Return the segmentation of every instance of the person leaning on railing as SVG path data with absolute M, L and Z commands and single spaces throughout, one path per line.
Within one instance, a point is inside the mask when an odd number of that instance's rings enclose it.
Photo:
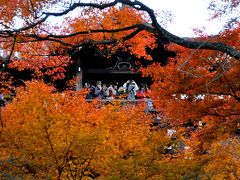
M 136 99 L 136 93 L 139 89 L 139 88 L 135 81 L 133 80 L 128 80 L 128 81 L 124 83 L 123 87 L 128 94 L 127 96 L 127 100 L 132 100 Z
M 98 99 L 102 99 L 106 96 L 105 95 L 102 85 L 101 81 L 97 81 L 96 83 L 96 87 L 94 89 L 94 96 L 98 98 Z
M 110 100 L 115 99 L 116 94 L 116 90 L 114 88 L 112 84 L 110 84 L 106 91 L 106 99 Z
M 139 99 L 146 98 L 150 98 L 150 94 L 149 90 L 146 85 L 147 84 L 142 83 L 140 84 L 140 88 L 136 93 L 136 98 Z

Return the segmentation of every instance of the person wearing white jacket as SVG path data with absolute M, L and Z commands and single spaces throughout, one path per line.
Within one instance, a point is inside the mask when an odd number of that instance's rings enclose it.
M 139 89 L 138 85 L 137 84 L 134 80 L 129 80 L 123 84 L 123 88 L 124 88 L 126 92 L 128 92 L 127 100 L 134 100 L 137 98 L 135 97 L 137 92 Z

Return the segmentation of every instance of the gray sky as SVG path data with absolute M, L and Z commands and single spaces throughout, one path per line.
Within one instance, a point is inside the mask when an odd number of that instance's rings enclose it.
M 157 12 L 159 10 L 164 10 L 171 11 L 171 12 L 174 16 L 173 21 L 166 26 L 165 28 L 170 32 L 176 35 L 183 37 L 191 37 L 195 36 L 194 31 L 193 33 L 193 28 L 198 28 L 203 29 L 203 25 L 207 34 L 211 35 L 212 34 L 214 35 L 219 33 L 222 29 L 224 22 L 222 21 L 220 22 L 216 20 L 212 21 L 208 21 L 210 12 L 207 9 L 210 0 L 139 0 Z M 63 18 L 54 18 L 54 20 L 53 21 L 51 17 L 50 19 L 51 23 L 55 24 L 61 23 L 62 19 Z M 22 26 L 22 25 L 19 20 L 17 26 Z M 83 2 L 88 2 L 91 0 L 83 0 Z M 71 14 L 74 15 L 74 11 L 73 13 L 69 13 Z
M 210 0 L 139 0 L 142 2 L 147 5 L 151 8 L 155 10 L 167 10 L 171 11 L 174 16 L 175 16 L 172 23 L 168 25 L 166 29 L 170 31 L 171 33 L 184 37 L 190 36 L 194 36 L 193 30 L 191 29 L 196 28 L 201 28 L 201 30 L 204 25 L 206 31 L 209 35 L 213 34 L 217 34 L 222 29 L 223 23 L 216 20 L 212 21 L 209 21 L 209 10 L 207 10 L 207 6 L 208 6 Z

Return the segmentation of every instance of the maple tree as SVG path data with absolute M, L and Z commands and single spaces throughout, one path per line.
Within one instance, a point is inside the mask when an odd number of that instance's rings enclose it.
M 4 109 L 3 115 L 4 129 L 1 135 L 1 173 L 3 178 L 6 173 L 9 177 L 40 178 L 63 178 L 80 179 L 87 176 L 92 177 L 98 176 L 105 177 L 115 176 L 122 177 L 150 177 L 156 175 L 158 161 L 166 155 L 162 154 L 164 147 L 169 141 L 165 136 L 161 136 L 162 133 L 157 132 L 149 126 L 150 122 L 149 116 L 144 113 L 143 107 L 135 108 L 130 104 L 125 106 L 114 105 L 100 106 L 98 102 L 89 103 L 85 101 L 82 91 L 78 93 L 69 91 L 64 93 L 53 93 L 54 88 L 46 85 L 43 82 L 35 81 L 27 83 L 25 88 L 18 88 L 15 100 Z M 160 157 L 154 156 L 159 151 Z
M 201 178 L 219 179 L 228 178 L 237 179 L 239 174 L 237 161 L 238 157 L 237 146 L 234 144 L 239 142 L 239 138 L 235 135 L 240 116 L 239 111 L 239 64 L 238 60 L 227 55 L 216 52 L 201 50 L 196 51 L 187 49 L 178 45 L 170 44 L 168 48 L 175 49 L 177 56 L 171 59 L 168 66 L 163 67 L 156 63 L 152 65 L 142 69 L 143 74 L 151 77 L 154 81 L 152 88 L 152 95 L 155 100 L 155 104 L 160 110 L 163 116 L 170 124 L 174 128 L 185 137 L 190 140 L 195 159 L 197 156 L 199 161 L 191 166 L 199 165 L 205 170 L 199 174 Z M 239 48 L 239 41 L 235 41 L 239 34 L 239 28 L 225 32 L 214 38 L 220 39 L 228 43 L 234 43 L 235 48 Z M 230 149 L 226 152 L 224 149 Z M 216 41 L 213 37 L 212 41 Z
M 239 51 L 236 49 L 226 44 L 215 42 L 201 41 L 197 41 L 181 38 L 174 35 L 165 30 L 158 22 L 153 10 L 148 7 L 139 1 L 117 0 L 111 2 L 103 1 L 99 3 L 89 2 L 84 3 L 82 2 L 50 1 L 34 1 L 30 0 L 23 3 L 16 1 L 1 12 L 2 18 L 1 23 L 3 27 L 0 32 L 1 36 L 4 40 L 5 48 L 14 49 L 15 44 L 48 40 L 67 46 L 74 48 L 80 47 L 85 44 L 97 45 L 99 44 L 109 46 L 115 45 L 116 46 L 126 42 L 130 49 L 138 51 L 135 53 L 139 55 L 141 54 L 138 50 L 140 48 L 139 43 L 133 43 L 135 38 L 136 42 L 138 36 L 149 39 L 142 42 L 142 47 L 152 46 L 153 42 L 150 37 L 151 35 L 145 32 L 153 34 L 158 38 L 165 38 L 171 42 L 175 43 L 188 48 L 197 49 L 209 49 L 224 52 L 235 58 L 239 59 Z M 60 17 L 68 14 L 76 9 L 80 9 L 79 13 L 76 18 L 67 16 L 66 22 L 69 28 L 59 28 L 64 24 L 52 26 L 48 20 L 52 17 Z M 15 29 L 16 19 L 21 20 L 21 24 L 20 28 Z M 56 3 L 60 8 L 55 12 L 47 11 L 48 8 L 56 8 Z M 119 3 L 126 5 L 122 8 L 114 8 Z M 3 7 L 10 2 L 1 1 Z M 235 3 L 235 9 L 239 3 Z M 148 23 L 150 18 L 151 24 Z
M 167 179 L 202 177 L 210 177 L 237 176 L 239 173 L 237 160 L 239 153 L 237 148 L 238 144 L 237 140 L 226 141 L 221 144 L 216 143 L 212 144 L 213 148 L 210 154 L 203 157 L 192 152 L 180 150 L 173 156 L 165 152 L 168 145 L 173 143 L 177 146 L 178 142 L 167 137 L 165 128 L 158 129 L 150 126 L 151 121 L 144 111 L 144 107 L 130 104 L 122 105 L 117 104 L 100 105 L 98 101 L 90 103 L 86 102 L 84 92 L 66 91 L 64 94 L 55 92 L 54 88 L 39 81 L 27 82 L 25 88 L 18 88 L 15 99 L 3 109 L 3 118 L 4 128 L 0 135 L 1 163 L 0 170 L 2 178 L 20 178 L 83 179 L 88 177 L 97 178 L 121 178 L 135 178 L 146 179 L 150 178 Z M 221 151 L 221 156 L 215 152 L 222 148 L 228 147 L 229 151 Z M 218 162 L 222 163 L 221 167 L 218 166 L 219 171 L 215 171 L 215 167 Z M 187 144 L 189 140 L 181 139 Z M 197 144 L 197 137 L 193 143 Z
M 206 49 L 215 50 L 226 53 L 239 60 L 239 52 L 233 43 L 224 43 L 220 40 L 214 41 L 202 40 L 202 41 L 177 37 L 169 32 L 157 21 L 157 17 L 154 13 L 154 11 L 139 1 L 132 1 L 126 0 L 81 2 L 73 1 L 59 1 L 29 0 L 24 2 L 16 0 L 11 2 L 5 1 L 0 1 L 2 9 L 0 22 L 1 26 L 0 34 L 1 38 L 1 49 L 6 53 L 6 57 L 2 57 L 1 64 L 5 68 L 16 52 L 20 52 L 20 62 L 11 63 L 11 68 L 15 68 L 19 70 L 30 69 L 34 77 L 50 76 L 47 79 L 55 80 L 64 77 L 63 73 L 67 70 L 62 67 L 69 64 L 69 53 L 68 49 L 73 52 L 86 45 L 93 46 L 97 46 L 102 54 L 107 58 L 119 50 L 126 50 L 133 54 L 138 58 L 153 59 L 146 51 L 146 47 L 152 49 L 156 47 L 156 39 L 163 39 L 191 49 Z M 230 12 L 237 8 L 239 4 L 235 1 L 231 1 Z M 214 0 L 209 6 L 219 10 Z M 237 16 L 235 21 L 231 20 L 234 24 L 234 27 L 237 26 Z M 15 84 L 6 80 L 8 85 Z M 62 21 L 58 24 L 50 21 Z M 3 80 L 7 75 L 2 75 Z M 77 12 L 72 16 L 71 12 Z M 122 7 L 116 6 L 121 3 Z
M 6 57 L 1 58 L 1 62 L 19 70 L 29 69 L 33 71 L 36 79 L 41 80 L 47 75 L 51 77 L 51 81 L 63 78 L 64 69 L 70 62 L 69 53 L 76 50 L 85 45 L 98 47 L 103 56 L 108 57 L 120 50 L 129 52 L 139 58 L 152 59 L 151 55 L 147 53 L 146 48 L 153 49 L 157 47 L 156 40 L 166 39 L 169 43 L 165 48 L 176 51 L 176 57 L 170 59 L 166 67 L 154 62 L 146 68 L 141 69 L 143 76 L 148 76 L 152 78 L 151 96 L 154 100 L 154 104 L 161 114 L 163 126 L 159 128 L 151 127 L 152 120 L 144 111 L 144 107 L 128 104 L 124 106 L 118 104 L 102 106 L 97 102 L 87 103 L 84 99 L 84 92 L 78 92 L 66 91 L 62 94 L 55 91 L 53 87 L 45 84 L 41 81 L 26 82 L 24 87 L 17 89 L 16 96 L 13 101 L 3 108 L 2 124 L 0 135 L 1 162 L 0 171 L 2 177 L 82 179 L 88 177 L 96 178 L 145 179 L 155 178 L 162 179 L 198 178 L 209 179 L 239 179 L 239 140 L 235 135 L 236 125 L 240 120 L 239 105 L 239 61 L 240 57 L 239 48 L 239 23 L 236 18 L 231 19 L 231 27 L 213 37 L 204 36 L 197 38 L 180 38 L 170 33 L 159 24 L 153 11 L 139 1 L 121 0 L 86 3 L 78 2 L 33 0 L 25 1 L 5 1 L 1 2 L 1 13 L 0 47 L 8 52 Z M 79 10 L 78 17 L 67 17 L 62 25 L 52 25 L 49 18 L 65 17 L 73 10 Z M 9 87 L 14 86 L 11 75 L 7 72 L 1 72 L 1 86 Z M 182 142 L 188 145 L 190 149 L 181 150 L 177 148 L 177 153 L 167 153 L 168 148 L 178 147 Z M 223 9 L 217 7 L 217 1 L 212 1 L 209 7 L 215 10 L 215 17 L 222 15 Z M 166 133 L 169 128 L 177 129 L 176 139 L 167 138 Z M 239 1 L 230 1 L 229 11 L 233 11 L 239 7 Z M 15 51 L 20 52 L 20 57 L 14 60 Z M 121 3 L 128 6 L 116 7 L 117 3 Z M 20 27 L 16 28 L 17 23 L 21 18 Z M 52 11 L 57 6 L 56 12 Z

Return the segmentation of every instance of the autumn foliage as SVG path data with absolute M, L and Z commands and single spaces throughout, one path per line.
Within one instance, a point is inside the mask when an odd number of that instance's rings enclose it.
M 89 103 L 84 100 L 84 92 L 75 92 L 67 91 L 63 93 L 59 93 L 55 92 L 54 88 L 41 82 L 34 81 L 26 83 L 26 87 L 17 89 L 17 94 L 13 101 L 4 108 L 2 119 L 4 125 L 1 132 L 1 175 L 3 178 L 10 177 L 35 178 L 68 179 L 83 179 L 88 177 L 99 178 L 130 178 L 145 179 L 149 178 L 168 179 L 184 177 L 233 177 L 239 174 L 238 167 L 238 161 L 239 153 L 237 140 L 228 139 L 219 141 L 215 141 L 209 145 L 211 149 L 208 154 L 203 156 L 199 152 L 199 143 L 203 143 L 199 137 L 209 138 L 209 131 L 207 137 L 203 134 L 205 130 L 199 131 L 189 139 L 184 137 L 180 132 L 175 135 L 181 139 L 176 140 L 169 138 L 166 133 L 166 128 L 156 128 L 151 125 L 152 119 L 144 111 L 144 107 L 131 104 L 114 104 L 104 105 L 97 101 Z M 184 142 L 190 149 L 175 151 L 179 153 L 171 155 L 167 153 L 167 147 L 171 144 L 178 146 L 179 142 Z M 215 163 L 221 162 L 222 166 L 218 167 L 219 171 L 215 171 Z M 233 150 L 226 151 L 220 150 L 227 147 Z M 222 152 L 220 158 L 217 152 Z M 217 131 L 218 136 L 222 134 Z
M 0 119 L 0 179 L 149 179 L 240 179 L 240 147 L 239 143 L 240 119 L 240 81 L 239 46 L 239 21 L 216 36 L 211 37 L 200 34 L 198 38 L 186 39 L 176 38 L 164 30 L 156 21 L 150 10 L 137 1 L 119 0 L 119 2 L 126 2 L 125 6 L 117 7 L 109 5 L 105 8 L 103 2 L 99 3 L 100 8 L 93 8 L 96 4 L 87 5 L 81 4 L 78 16 L 65 18 L 62 29 L 58 26 L 52 26 L 46 21 L 48 17 L 52 16 L 56 17 L 66 15 L 66 11 L 74 11 L 74 5 L 66 2 L 51 0 L 9 1 L 1 0 L 0 22 L 3 30 L 0 30 L 0 49 L 6 51 L 9 56 L 0 59 L 4 65 L 0 73 L 0 92 L 6 95 L 14 93 L 14 98 L 1 108 Z M 118 52 L 127 52 L 137 58 L 149 60 L 153 63 L 147 67 L 142 67 L 140 71 L 144 77 L 150 77 L 153 83 L 151 87 L 151 97 L 156 108 L 156 114 L 146 113 L 146 104 L 117 101 L 108 103 L 99 101 L 86 102 L 85 98 L 86 92 L 82 90 L 78 92 L 67 90 L 60 92 L 53 86 L 54 82 L 65 77 L 66 68 L 74 61 L 70 56 L 84 45 L 97 48 L 101 55 L 108 58 Z M 166 41 L 165 48 L 176 53 L 175 57 L 169 58 L 165 66 L 159 63 L 163 57 L 156 59 L 146 50 L 157 49 L 158 40 Z M 26 81 L 16 85 L 19 79 L 14 79 L 13 74 L 10 70 L 27 71 L 31 81 Z M 58 3 L 69 8 L 62 14 L 44 11 Z M 15 18 L 21 18 L 23 26 L 19 29 L 14 29 Z M 238 1 L 231 1 L 232 8 L 238 7 Z M 167 135 L 168 130 L 177 130 L 172 136 Z M 216 1 L 212 1 L 211 8 L 216 7 Z M 161 123 L 154 124 L 158 117 Z M 220 9 L 216 16 L 222 15 Z M 150 18 L 152 23 L 148 24 Z
M 144 112 L 144 108 L 134 108 L 132 104 L 121 105 L 117 104 L 102 106 L 99 102 L 87 103 L 81 93 L 74 92 L 54 93 L 54 89 L 40 82 L 28 82 L 25 88 L 21 88 L 17 91 L 17 95 L 13 102 L 4 109 L 3 115 L 4 129 L 1 133 L 1 163 L 2 161 L 1 171 L 13 177 L 20 177 L 29 178 L 33 177 L 44 178 L 61 178 L 80 179 L 87 176 L 92 177 L 139 177 L 155 176 L 154 172 L 157 165 L 157 160 L 165 155 L 154 157 L 157 152 L 156 146 L 162 138 L 160 149 L 168 141 L 165 136 L 161 136 L 150 128 L 150 119 Z
M 45 82 L 54 84 L 57 81 L 66 78 L 67 66 L 70 66 L 74 61 L 71 57 L 79 48 L 85 45 L 97 48 L 102 56 L 109 58 L 114 54 L 120 51 L 129 53 L 138 58 L 143 58 L 151 60 L 153 58 L 146 52 L 146 48 L 151 49 L 156 47 L 155 43 L 156 39 L 152 33 L 142 30 L 135 34 L 137 27 L 133 29 L 124 29 L 130 26 L 134 26 L 137 24 L 147 23 L 147 19 L 144 14 L 130 8 L 126 6 L 122 8 L 111 7 L 103 11 L 95 10 L 92 8 L 83 9 L 76 18 L 73 17 L 65 19 L 64 24 L 68 24 L 68 28 L 61 29 L 59 26 L 49 28 L 56 30 L 57 34 L 51 32 L 47 33 L 43 30 L 39 33 L 34 30 L 20 33 L 15 38 L 11 37 L 0 37 L 0 49 L 9 54 L 11 51 L 13 44 L 12 42 L 15 41 L 13 54 L 8 61 L 4 60 L 0 65 L 13 71 L 15 71 L 29 74 L 29 78 L 22 79 L 25 80 L 36 79 L 45 80 Z M 13 86 L 21 83 L 14 75 L 8 72 L 1 72 L 0 76 L 3 81 L 0 89 L 5 94 L 9 94 L 15 91 Z M 47 2 L 43 1 L 41 3 L 33 2 L 32 7 L 41 8 Z M 33 13 L 23 15 L 17 18 L 29 21 L 23 17 L 29 16 L 32 17 Z M 38 29 L 45 29 L 46 23 L 38 26 Z M 13 9 L 9 10 L 14 16 L 16 12 Z M 120 31 L 111 31 L 111 29 L 123 29 Z M 18 4 L 25 7 L 30 4 Z M 102 29 L 106 29 L 106 32 L 102 31 Z M 125 37 L 127 33 L 129 36 Z M 59 40 L 54 40 L 56 38 Z

